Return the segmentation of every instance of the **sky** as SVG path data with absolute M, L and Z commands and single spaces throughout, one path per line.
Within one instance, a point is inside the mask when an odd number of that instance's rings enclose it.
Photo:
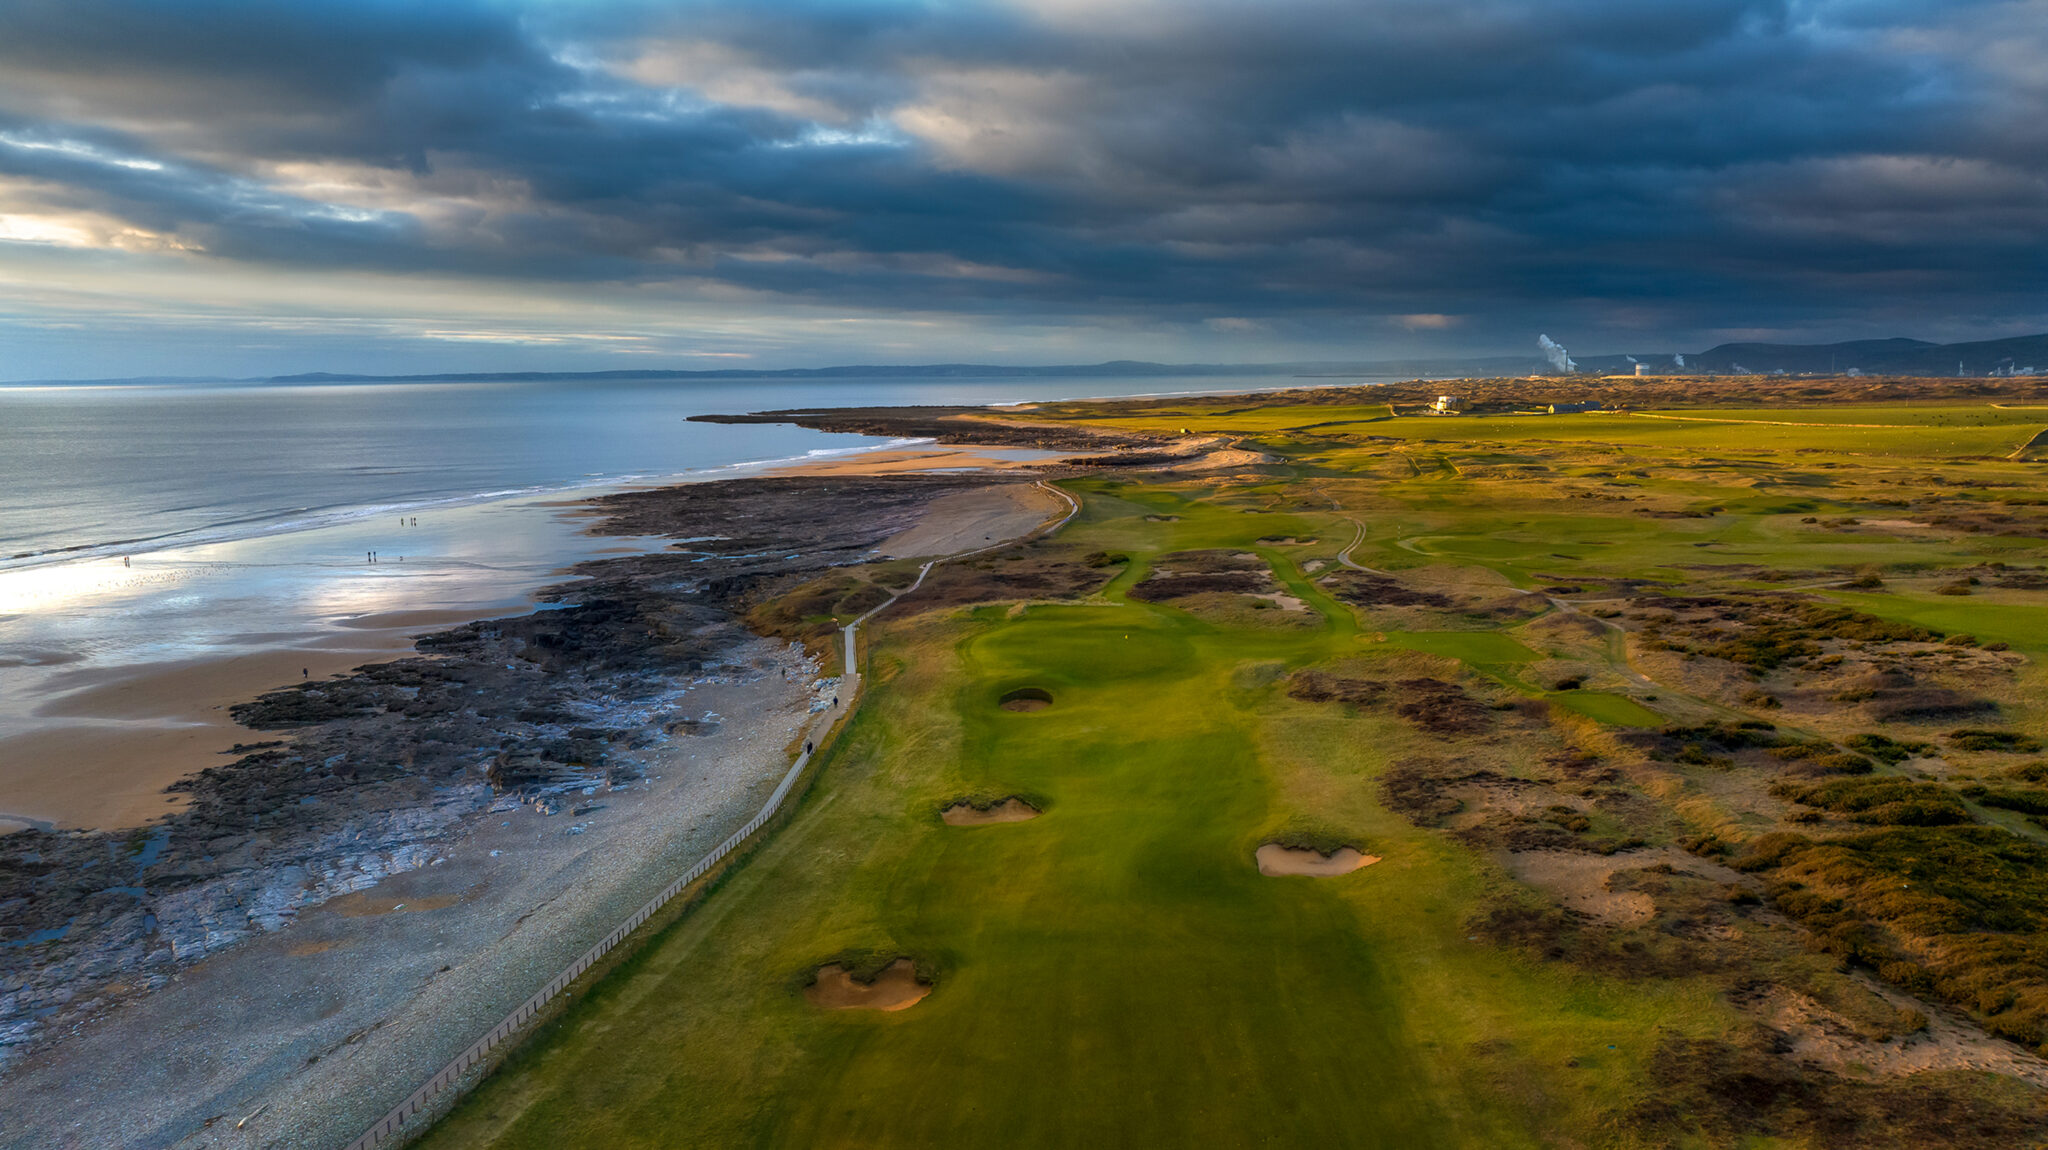
M 0 4 L 0 379 L 175 375 L 813 366 L 846 363 L 1249 362 L 1528 353 L 1545 332 L 1579 353 L 1698 350 L 1733 339 L 1809 342 L 1902 335 L 1945 341 L 2048 332 L 2048 0 L 733 0 L 7 0 Z

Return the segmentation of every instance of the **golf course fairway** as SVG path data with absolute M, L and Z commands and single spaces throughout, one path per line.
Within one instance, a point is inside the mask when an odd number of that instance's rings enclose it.
M 2048 557 L 2028 493 L 2048 494 L 2048 476 L 1997 456 L 2039 428 L 2003 417 L 1959 426 L 1867 401 L 1835 421 L 1749 402 L 1733 420 L 1781 420 L 1730 457 L 1702 458 L 1731 425 L 1618 415 L 1387 417 L 1386 407 L 1171 401 L 1047 405 L 1027 416 L 1223 436 L 1263 462 L 1071 474 L 1057 481 L 1082 507 L 1058 532 L 935 568 L 931 581 L 863 627 L 864 698 L 789 819 L 699 901 L 541 1028 L 424 1137 L 425 1147 L 1744 1147 L 1996 1145 L 2041 1123 L 2048 976 L 1980 943 L 2048 922 L 2048 833 L 2029 814 L 2025 756 L 1950 732 L 1995 727 L 2023 746 L 2043 730 L 2035 628 L 2047 582 L 2018 578 Z M 860 982 L 882 972 L 925 993 L 897 1009 L 821 1008 L 805 990 L 831 964 Z M 1925 880 L 1959 907 L 2000 883 L 2006 918 L 1915 918 L 1879 893 Z M 1331 877 L 1262 876 L 1254 855 L 1269 842 L 1380 860 Z M 1926 474 L 1945 458 L 1986 496 L 1928 509 Z M 1036 816 L 949 826 L 942 811 L 1014 799 Z M 1968 530 L 1955 517 L 1989 509 L 2024 533 Z M 1947 852 L 1948 871 L 1905 876 L 1918 852 Z M 2013 993 L 2004 1006 L 1965 989 L 1997 979 Z

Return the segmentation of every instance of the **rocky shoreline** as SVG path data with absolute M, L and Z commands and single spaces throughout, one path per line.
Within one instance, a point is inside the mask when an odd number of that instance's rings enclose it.
M 564 818 L 568 834 L 602 810 L 607 796 L 644 785 L 650 757 L 677 738 L 716 731 L 722 716 L 692 712 L 689 690 L 760 673 L 730 659 L 757 639 L 740 621 L 748 606 L 777 587 L 826 568 L 869 559 L 876 544 L 916 523 L 932 499 L 991 482 L 985 475 L 741 479 L 609 496 L 591 501 L 596 534 L 667 536 L 679 540 L 660 552 L 583 563 L 572 570 L 580 578 L 542 593 L 543 609 L 521 617 L 466 625 L 421 638 L 418 654 L 270 693 L 234 709 L 237 721 L 268 736 L 238 747 L 236 759 L 175 783 L 190 806 L 152 826 L 124 833 L 27 830 L 0 837 L 0 1070 L 35 1058 L 41 1046 L 158 989 L 201 960 L 287 928 L 309 909 L 443 862 L 450 844 L 491 815 L 521 810 Z M 780 673 L 816 680 L 817 664 L 800 661 Z
M 976 406 L 916 406 L 900 407 L 790 409 L 741 414 L 708 414 L 689 417 L 691 422 L 726 424 L 790 424 L 814 430 L 904 438 L 929 439 L 938 443 L 1085 452 L 1157 447 L 1159 441 L 1147 436 L 1105 430 L 1085 429 L 1063 424 L 1031 422 L 993 416 L 988 408 Z

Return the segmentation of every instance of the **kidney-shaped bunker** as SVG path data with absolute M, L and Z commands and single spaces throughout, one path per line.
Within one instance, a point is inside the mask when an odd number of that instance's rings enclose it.
M 1005 693 L 999 700 L 999 706 L 1006 711 L 1019 712 L 1031 712 L 1045 709 L 1053 703 L 1053 697 L 1050 692 L 1038 687 L 1021 687 Z

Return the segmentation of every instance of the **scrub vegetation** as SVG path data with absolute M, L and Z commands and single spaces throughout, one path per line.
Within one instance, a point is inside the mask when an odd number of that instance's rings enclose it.
M 430 1147 L 755 1146 L 2018 1147 L 2048 1140 L 2048 790 L 2041 662 L 2048 628 L 2048 474 L 2014 452 L 2041 430 L 2039 416 L 1958 398 L 1932 406 L 1860 381 L 1842 399 L 1752 381 L 1647 414 L 1526 415 L 1543 385 L 1487 384 L 1475 415 L 1425 418 L 1354 391 L 1007 408 L 1004 419 L 1214 438 L 1224 466 L 1187 452 L 1135 451 L 1059 481 L 1082 510 L 1056 535 L 945 566 L 870 625 L 866 695 L 793 819 L 720 887 L 522 1048 L 427 1137 Z M 802 639 L 907 580 L 885 564 L 775 590 L 754 620 Z M 1375 863 L 1262 875 L 1256 852 L 1270 845 Z M 822 1009 L 821 976 L 843 998 L 899 990 L 882 1009 Z

